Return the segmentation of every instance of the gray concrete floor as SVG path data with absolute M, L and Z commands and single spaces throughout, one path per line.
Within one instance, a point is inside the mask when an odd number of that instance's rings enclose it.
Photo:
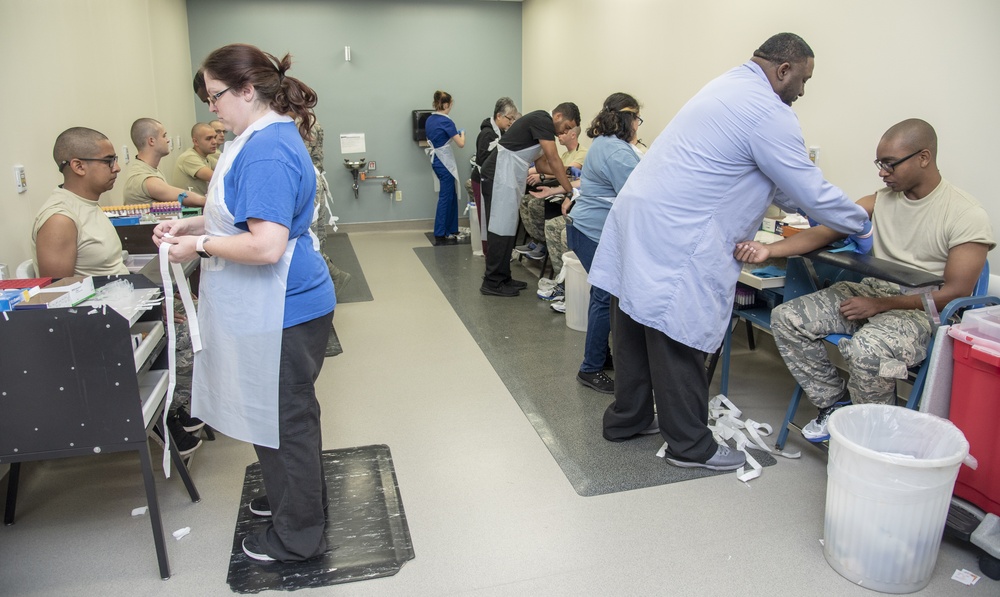
M 841 577 L 825 562 L 821 548 L 826 478 L 826 454 L 793 437 L 789 446 L 804 452 L 800 460 L 783 460 L 747 486 L 728 475 L 594 497 L 579 497 L 411 248 L 428 245 L 423 230 L 351 233 L 351 239 L 376 300 L 338 307 L 335 322 L 346 353 L 327 361 L 317 388 L 322 400 L 325 446 L 329 448 L 382 443 L 390 445 L 416 554 L 397 576 L 303 592 L 346 596 L 671 595 L 873 595 Z M 131 456 L 115 455 L 24 465 L 17 525 L 0 528 L 0 595 L 231 595 L 225 579 L 245 466 L 254 460 L 252 447 L 221 436 L 198 451 L 191 470 L 203 501 L 191 504 L 178 478 L 158 479 L 166 533 L 188 525 L 192 533 L 179 541 L 167 537 L 173 578 L 160 581 L 147 517 L 131 518 L 130 510 L 145 503 L 137 461 Z M 787 380 L 758 375 L 764 365 L 776 358 L 765 341 L 756 355 L 738 348 L 731 395 L 749 418 L 778 425 L 787 401 Z M 949 579 L 957 568 L 979 571 L 971 547 L 945 540 L 926 595 L 997 595 L 998 583 L 985 578 L 970 588 Z M 554 383 L 574 384 L 575 371 L 553 372 Z

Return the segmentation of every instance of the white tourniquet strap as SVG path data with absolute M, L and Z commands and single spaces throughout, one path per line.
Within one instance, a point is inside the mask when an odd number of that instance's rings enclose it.
M 171 276 L 172 272 L 177 284 L 185 310 L 193 352 L 199 352 L 202 348 L 199 325 L 189 285 L 180 264 L 169 262 L 169 251 L 172 244 L 164 242 L 159 247 L 160 272 L 164 290 L 164 308 L 166 312 L 168 343 L 168 383 L 162 415 L 161 430 L 164 441 L 163 469 L 166 478 L 170 477 L 170 461 L 169 452 L 171 437 L 167 424 L 168 413 L 171 407 L 176 383 L 176 325 L 174 317 L 174 290 Z
M 746 462 L 750 467 L 749 471 L 744 465 L 737 472 L 737 479 L 745 483 L 760 476 L 763 468 L 747 449 L 749 447 L 762 450 L 768 453 L 776 452 L 764 442 L 763 437 L 769 436 L 773 431 L 768 423 L 759 423 L 751 419 L 741 421 L 742 411 L 725 396 L 721 394 L 711 399 L 708 406 L 710 424 L 708 426 L 717 442 L 724 442 L 731 439 L 735 442 L 737 450 L 743 452 L 746 457 Z M 799 458 L 802 452 L 793 452 L 779 451 L 778 454 L 787 458 Z M 668 446 L 665 442 L 657 453 L 658 457 L 664 458 Z

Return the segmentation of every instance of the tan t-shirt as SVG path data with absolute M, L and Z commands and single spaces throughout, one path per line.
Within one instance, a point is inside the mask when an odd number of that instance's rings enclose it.
M 221 151 L 216 150 L 216 152 L 207 156 L 208 163 L 213 170 L 215 170 L 218 162 L 221 157 Z
M 915 267 L 937 275 L 943 275 L 949 250 L 957 245 L 972 242 L 988 245 L 991 250 L 996 246 L 989 216 L 974 197 L 943 180 L 928 196 L 918 200 L 909 200 L 901 193 L 884 188 L 877 192 L 872 220 L 874 229 L 872 256 Z
M 145 182 L 148 177 L 157 177 L 166 182 L 165 178 L 160 171 L 135 157 L 125 168 L 123 176 L 124 180 L 123 198 L 126 205 L 145 204 L 153 203 L 155 201 L 146 189 Z
M 31 239 L 33 256 L 37 264 L 36 238 L 39 230 L 51 216 L 58 214 L 70 218 L 77 227 L 77 256 L 74 275 L 81 276 L 104 275 L 122 275 L 130 274 L 122 259 L 122 247 L 120 239 L 113 225 L 96 202 L 81 197 L 61 187 L 55 189 L 53 193 L 40 209 L 33 224 Z
M 572 164 L 578 164 L 581 169 L 587 152 L 587 148 L 578 145 L 577 149 L 573 151 L 566 151 L 560 156 L 564 166 L 568 167 Z
M 193 191 L 202 195 L 207 195 L 208 181 L 199 179 L 194 175 L 201 169 L 207 167 L 211 169 L 213 168 L 207 158 L 201 156 L 194 148 L 190 148 L 179 155 L 176 162 L 173 179 L 173 185 L 183 189 L 187 189 L 191 188 Z

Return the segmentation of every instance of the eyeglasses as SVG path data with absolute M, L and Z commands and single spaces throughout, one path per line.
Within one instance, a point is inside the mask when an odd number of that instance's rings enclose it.
M 884 171 L 883 170 L 889 174 L 893 173 L 895 167 L 915 156 L 922 152 L 923 148 L 898 160 L 888 163 L 882 159 L 877 159 L 873 162 L 880 171 Z
M 116 155 L 97 158 L 70 158 L 82 161 L 94 161 L 103 162 L 108 165 L 109 169 L 114 170 L 115 167 L 118 161 L 118 156 Z M 59 171 L 62 172 L 65 166 L 69 164 L 69 161 L 64 161 L 59 164 Z
M 636 116 L 636 120 L 637 119 L 640 126 L 642 125 L 644 121 L 640 116 Z
M 217 93 L 213 94 L 209 94 L 207 98 L 207 102 L 211 105 L 216 103 L 221 97 L 223 95 L 233 87 L 231 86 Z

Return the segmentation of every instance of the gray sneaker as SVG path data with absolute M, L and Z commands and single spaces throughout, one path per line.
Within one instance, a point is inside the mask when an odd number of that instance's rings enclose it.
M 719 444 L 716 452 L 710 459 L 703 463 L 683 460 L 668 456 L 666 458 L 667 462 L 675 466 L 685 468 L 703 468 L 722 471 L 733 470 L 737 469 L 744 465 L 747 457 L 741 452 L 732 449 L 727 445 Z

